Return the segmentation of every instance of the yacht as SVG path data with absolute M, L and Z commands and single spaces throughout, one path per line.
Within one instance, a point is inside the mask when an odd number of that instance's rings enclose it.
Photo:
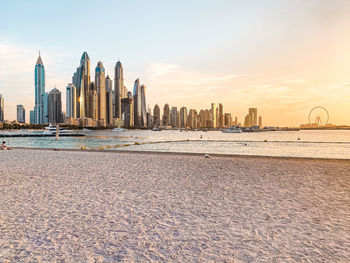
M 117 127 L 117 128 L 112 129 L 112 132 L 121 132 L 128 131 L 124 128 Z
M 43 134 L 48 135 L 55 135 L 56 133 L 56 126 L 49 124 L 49 126 L 47 127 L 45 127 L 45 129 L 43 133 Z M 68 130 L 66 130 L 62 128 L 59 128 L 59 134 L 65 134 L 71 132 Z
M 242 130 L 241 129 L 234 126 L 224 129 L 222 129 L 222 132 L 225 133 L 242 133 Z

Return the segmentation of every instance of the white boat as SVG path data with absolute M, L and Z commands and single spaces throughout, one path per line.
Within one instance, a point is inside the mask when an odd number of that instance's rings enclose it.
M 119 128 L 116 128 L 112 129 L 112 132 L 121 132 L 128 131 L 126 129 L 118 127 Z
M 233 126 L 231 127 L 230 127 L 226 129 L 222 129 L 222 132 L 225 133 L 242 133 L 242 130 L 239 128 Z
M 83 129 L 82 131 L 85 132 L 91 132 L 92 130 L 84 128 Z
M 45 127 L 45 129 L 43 133 L 43 134 L 48 135 L 55 135 L 56 133 L 56 126 L 54 126 L 50 124 L 49 125 L 48 127 Z M 66 134 L 70 132 L 70 130 L 64 130 L 63 128 L 59 128 L 59 134 Z
M 154 131 L 161 131 L 161 129 L 157 127 L 155 127 L 151 130 Z

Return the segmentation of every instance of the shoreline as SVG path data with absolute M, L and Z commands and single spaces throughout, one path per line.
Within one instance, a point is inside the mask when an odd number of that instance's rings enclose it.
M 16 147 L 11 147 L 12 150 L 31 150 L 56 151 L 79 152 L 92 152 L 115 153 L 130 153 L 134 154 L 137 153 L 141 154 L 164 155 L 175 155 L 198 156 L 202 156 L 206 154 L 206 153 L 177 152 L 172 152 L 150 151 L 144 151 L 122 150 L 100 150 L 92 149 L 94 150 L 84 149 L 74 149 L 52 148 L 38 148 Z M 232 154 L 210 154 L 209 152 L 210 157 L 217 157 L 236 158 L 269 159 L 285 160 L 289 159 L 294 160 L 326 161 L 345 162 L 347 163 L 350 162 L 350 156 L 348 159 L 334 158 L 307 157 L 283 156 L 256 155 Z

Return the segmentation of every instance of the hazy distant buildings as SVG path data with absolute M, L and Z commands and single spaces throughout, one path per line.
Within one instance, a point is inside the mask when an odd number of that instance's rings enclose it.
M 174 128 L 178 127 L 177 126 L 177 107 L 172 107 L 171 112 L 171 126 Z
M 134 113 L 134 125 L 137 127 L 141 127 L 141 89 L 139 79 L 136 79 L 134 85 L 133 95 Z
M 1 93 L 0 96 L 0 121 L 3 122 L 4 120 L 4 99 Z
M 54 88 L 48 94 L 48 119 L 49 123 L 54 124 L 58 123 L 62 123 L 62 110 L 61 93 L 58 89 Z
M 159 127 L 161 123 L 159 122 L 161 121 L 160 114 L 160 109 L 158 105 L 157 104 L 154 106 L 153 115 L 153 126 L 158 127 Z
M 24 109 L 23 105 L 17 105 L 17 121 L 20 123 L 25 123 L 25 107 Z
M 259 128 L 262 129 L 263 128 L 262 117 L 263 116 L 259 116 Z
M 46 120 L 44 116 L 45 115 L 44 111 L 45 95 L 44 97 L 45 91 L 45 69 L 39 52 L 39 56 L 36 63 L 35 68 L 35 96 L 34 117 L 34 121 L 37 125 L 38 124 L 46 123 Z
M 120 61 L 119 60 L 116 64 L 115 69 L 114 87 L 115 103 L 115 118 L 120 118 L 122 117 L 122 113 L 121 100 L 123 98 L 127 95 L 125 94 L 124 93 L 124 86 L 123 69 L 122 65 Z
M 180 123 L 179 127 L 182 128 L 186 128 L 187 124 L 187 109 L 186 107 L 182 107 L 180 110 Z
M 217 124 L 216 121 L 216 105 L 215 103 L 211 103 L 211 123 L 212 127 L 210 128 L 214 128 L 218 127 L 215 125 Z
M 163 116 L 162 120 L 163 126 L 169 126 L 170 124 L 170 111 L 169 104 L 166 103 L 164 106 L 163 111 Z
M 218 116 L 218 128 L 222 128 L 222 127 L 224 124 L 224 116 L 223 107 L 222 103 L 219 103 Z
M 249 125 L 247 125 L 251 127 L 253 126 L 257 126 L 258 120 L 257 112 L 257 108 L 249 108 Z
M 223 126 L 224 124 L 227 128 L 228 127 L 232 126 L 232 117 L 230 113 L 225 113 L 224 118 L 224 122 Z
M 35 119 L 34 110 L 31 110 L 29 115 L 30 117 L 30 124 L 35 124 Z
M 66 116 L 69 118 L 77 118 L 76 105 L 77 107 L 76 98 L 77 100 L 76 93 L 76 87 L 71 83 L 70 82 L 66 88 Z

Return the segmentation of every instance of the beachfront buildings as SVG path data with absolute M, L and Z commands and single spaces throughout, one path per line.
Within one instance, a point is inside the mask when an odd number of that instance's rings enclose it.
M 25 123 L 25 109 L 23 105 L 17 105 L 17 121 L 20 123 Z
M 179 127 L 182 128 L 186 128 L 187 124 L 187 108 L 185 107 L 181 107 L 179 115 L 180 115 L 180 122 Z
M 61 93 L 57 88 L 53 88 L 48 94 L 48 122 L 52 124 L 62 123 L 62 110 Z
M 66 114 L 67 118 L 74 118 L 74 120 L 77 116 L 76 111 L 76 105 L 77 107 L 76 100 L 76 87 L 71 83 L 70 82 L 66 88 Z
M 171 110 L 170 117 L 171 115 L 170 119 L 171 117 L 171 126 L 174 128 L 178 127 L 177 126 L 177 107 L 172 107 Z
M 96 67 L 95 72 L 95 82 L 98 100 L 98 126 L 106 126 L 106 99 L 105 78 L 105 70 L 101 61 L 99 61 Z
M 115 118 L 119 118 L 120 119 L 122 118 L 122 114 L 121 99 L 127 96 L 124 93 L 124 87 L 123 68 L 121 62 L 118 60 L 115 67 L 114 89 L 115 101 Z
M 1 93 L 0 96 L 0 122 L 3 122 L 4 120 L 4 99 Z
M 45 102 L 46 97 L 45 92 L 45 70 L 39 51 L 39 56 L 36 63 L 35 68 L 35 72 L 34 76 L 35 82 L 35 96 L 34 117 L 34 123 L 37 124 L 41 124 L 46 123 L 46 111 L 45 106 L 47 106 Z
M 249 108 L 248 121 L 249 125 L 248 125 L 249 127 L 256 126 L 257 126 L 258 122 L 257 108 Z
M 158 127 L 161 125 L 160 120 L 161 122 L 160 113 L 160 109 L 158 105 L 157 104 L 154 106 L 153 115 L 153 126 Z

